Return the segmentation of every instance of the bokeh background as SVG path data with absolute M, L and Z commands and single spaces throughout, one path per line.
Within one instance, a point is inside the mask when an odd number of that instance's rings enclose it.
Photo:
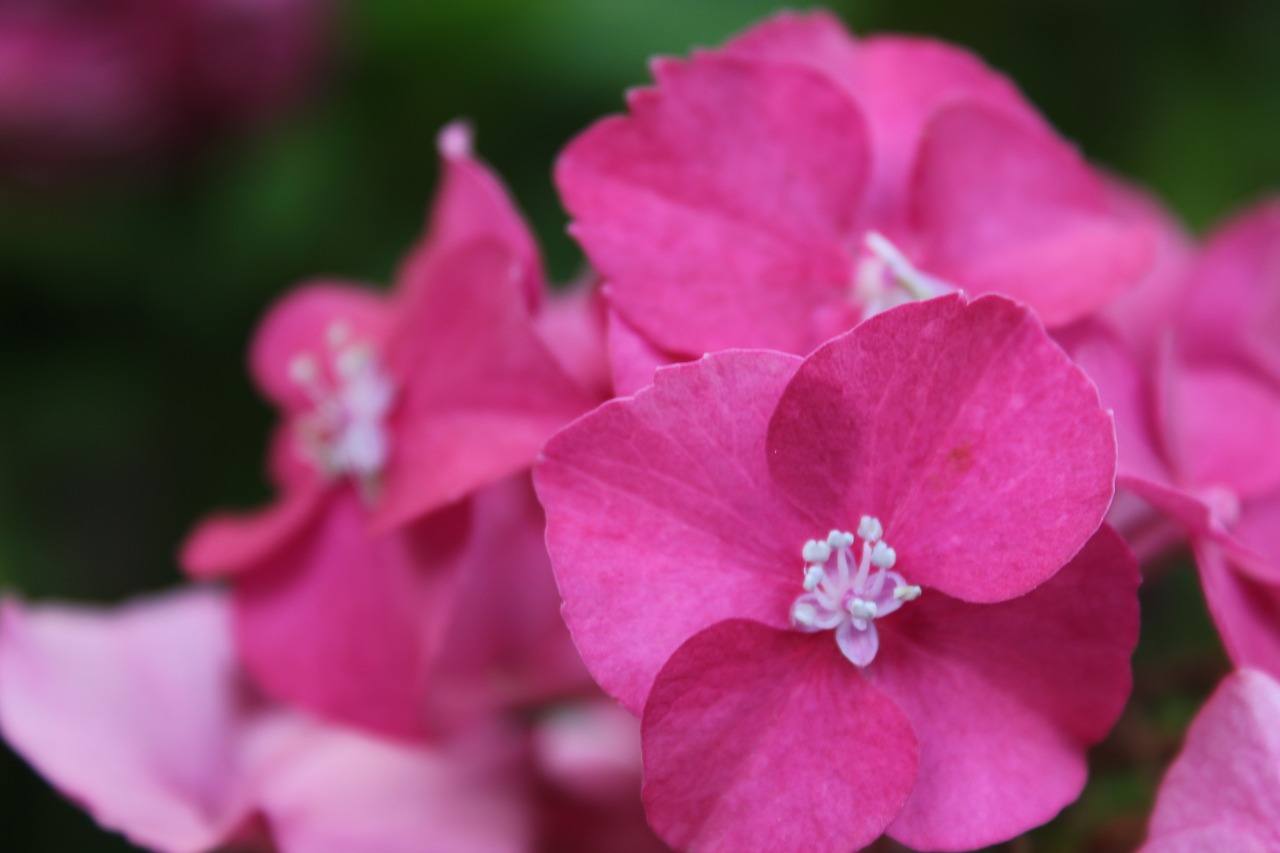
M 243 350 L 260 311 L 291 284 L 321 275 L 385 283 L 420 228 L 435 176 L 434 134 L 456 116 L 474 122 L 479 152 L 503 174 L 542 239 L 553 275 L 566 281 L 582 268 L 549 177 L 557 149 L 595 118 L 620 109 L 623 89 L 646 82 L 646 58 L 717 43 L 776 8 L 763 0 L 421 0 L 335 0 L 309 83 L 297 98 L 234 125 L 186 124 L 181 137 L 145 154 L 36 168 L 5 161 L 5 101 L 0 97 L 0 587 L 34 597 L 111 601 L 178 582 L 174 550 L 191 521 L 214 506 L 253 505 L 268 497 L 260 462 L 271 415 L 245 379 Z M 1014 78 L 1063 133 L 1100 164 L 1154 189 L 1197 232 L 1280 184 L 1280 4 L 1268 0 L 852 0 L 828 3 L 858 32 L 889 30 L 931 34 L 967 45 Z M 1176 561 L 1146 583 L 1135 699 L 1114 735 L 1093 753 L 1094 774 L 1084 797 L 1052 824 L 1002 850 L 1128 850 L 1140 837 L 1153 790 L 1191 715 L 1225 668 L 1188 565 Z M 0 849 L 18 851 L 126 851 L 134 848 L 98 830 L 7 751 L 0 754 Z

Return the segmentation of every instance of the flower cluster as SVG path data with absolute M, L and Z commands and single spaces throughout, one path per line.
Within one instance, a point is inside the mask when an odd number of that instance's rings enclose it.
M 263 851 L 849 851 L 886 836 L 913 849 L 974 850 L 1048 822 L 1084 788 L 1087 750 L 1111 730 L 1130 694 L 1141 568 L 1189 544 L 1234 673 L 1195 722 L 1153 814 L 1148 851 L 1268 850 L 1279 844 L 1280 707 L 1280 217 L 1276 202 L 1265 202 L 1198 246 L 1153 199 L 1097 171 L 1000 75 L 960 48 L 913 37 L 852 38 L 831 15 L 782 13 L 718 48 L 654 64 L 655 83 L 569 144 L 556 166 L 557 183 L 594 272 L 579 288 L 550 292 L 535 243 L 496 178 L 473 156 L 468 128 L 454 124 L 441 133 L 442 180 L 425 235 L 409 253 L 390 294 L 343 281 L 308 282 L 281 299 L 261 323 L 248 358 L 257 389 L 281 411 L 267 461 L 279 498 L 259 512 L 214 514 L 196 527 L 180 554 L 194 587 L 109 611 L 8 601 L 0 615 L 0 729 L 10 744 L 102 824 L 158 851 L 203 851 L 236 844 Z

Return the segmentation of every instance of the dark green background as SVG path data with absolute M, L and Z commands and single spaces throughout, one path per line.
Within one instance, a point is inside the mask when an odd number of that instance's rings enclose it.
M 260 310 L 289 285 L 318 274 L 386 282 L 399 256 L 417 235 L 435 176 L 434 135 L 445 122 L 462 115 L 475 122 L 479 150 L 506 178 L 543 239 L 554 275 L 568 279 L 582 261 L 567 237 L 548 171 L 558 148 L 596 117 L 620 108 L 623 88 L 646 82 L 646 57 L 717 43 L 775 8 L 757 0 L 490 0 L 453 5 L 431 0 L 357 0 L 347 9 L 328 70 L 310 103 L 251 139 L 217 142 L 181 170 L 104 177 L 91 185 L 0 189 L 0 586 L 38 597 L 112 600 L 176 582 L 173 550 L 191 521 L 214 506 L 252 504 L 268 497 L 259 464 L 271 413 L 254 395 L 243 373 L 243 348 Z M 1012 76 L 1060 129 L 1100 163 L 1155 188 L 1188 223 L 1200 230 L 1280 184 L 1280 4 L 1266 0 L 975 0 L 867 0 L 831 4 L 858 31 L 894 30 L 933 34 L 966 44 Z M 1189 569 L 1178 565 L 1144 589 L 1145 622 L 1136 700 L 1113 738 L 1094 754 L 1096 772 L 1084 800 L 1053 825 L 1011 846 L 1019 850 L 1127 849 L 1139 835 L 1154 784 L 1189 718 L 1223 666 Z M 101 851 L 130 849 L 97 831 L 8 753 L 0 756 L 0 850 Z

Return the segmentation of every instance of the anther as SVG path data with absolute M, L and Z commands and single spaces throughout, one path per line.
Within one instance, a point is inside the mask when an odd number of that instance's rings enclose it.
M 870 559 L 872 564 L 881 569 L 890 569 L 896 564 L 896 551 L 892 548 L 888 546 L 882 541 L 877 541 L 872 549 Z
M 821 566 L 811 565 L 806 569 L 803 586 L 806 591 L 812 591 L 818 587 L 825 578 L 825 572 Z
M 878 606 L 874 602 L 855 597 L 850 600 L 847 606 L 850 613 L 855 619 L 871 620 L 875 618 L 878 611 Z
M 917 585 L 901 585 L 894 589 L 893 596 L 896 600 L 905 602 L 914 600 L 920 596 L 922 591 L 921 587 Z
M 802 551 L 802 556 L 806 563 L 822 564 L 828 560 L 831 554 L 831 548 L 827 542 L 816 540 L 809 540 L 805 545 Z
M 861 517 L 857 531 L 857 535 L 863 539 L 872 542 L 877 542 L 883 535 L 883 529 L 881 524 L 877 518 L 865 515 Z

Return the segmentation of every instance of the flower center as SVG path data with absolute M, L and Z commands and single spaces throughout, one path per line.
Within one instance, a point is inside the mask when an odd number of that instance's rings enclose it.
M 803 585 L 805 591 L 793 603 L 790 614 L 792 626 L 797 630 L 808 633 L 835 629 L 838 646 L 847 659 L 859 667 L 866 667 L 876 656 L 879 641 L 874 621 L 895 611 L 921 594 L 921 587 L 909 585 L 899 573 L 891 571 L 896 561 L 896 552 L 883 541 L 883 528 L 877 518 L 862 515 L 856 534 L 833 530 L 825 540 L 808 540 L 801 551 L 805 562 Z M 860 559 L 854 559 L 854 545 L 860 539 L 862 543 Z M 830 566 L 834 555 L 835 567 Z
M 341 322 L 330 325 L 326 335 L 328 347 L 323 364 L 309 353 L 296 354 L 289 366 L 291 379 L 306 392 L 312 408 L 296 419 L 294 426 L 303 455 L 327 478 L 350 476 L 355 480 L 365 501 L 376 500 L 381 473 L 389 454 L 389 440 L 385 421 L 396 397 L 396 387 L 382 370 L 375 351 L 369 343 L 352 341 L 349 328 Z
M 898 247 L 876 230 L 864 233 L 864 249 L 856 265 L 850 297 L 862 308 L 862 319 L 866 319 L 898 305 L 915 300 L 927 299 L 957 290 L 956 286 L 918 270 Z

